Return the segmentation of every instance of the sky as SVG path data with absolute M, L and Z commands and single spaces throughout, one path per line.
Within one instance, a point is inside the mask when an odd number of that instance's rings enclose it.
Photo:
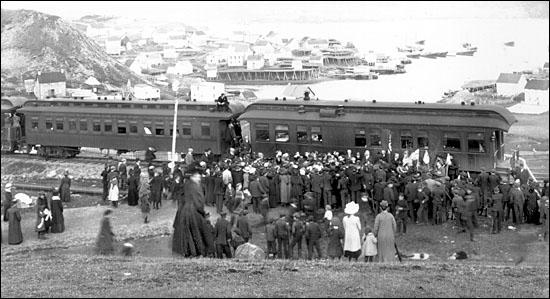
M 180 2 L 158 1 L 138 1 L 132 2 L 114 1 L 1 1 L 2 9 L 30 9 L 59 16 L 67 20 L 74 20 L 86 15 L 94 14 L 138 18 L 146 18 L 154 20 L 178 21 L 191 25 L 204 25 L 225 23 L 242 24 L 265 21 L 293 21 L 302 20 L 306 22 L 349 20 L 363 21 L 374 20 L 391 20 L 439 18 L 548 18 L 549 5 L 547 1 L 509 1 L 498 2 L 464 1 L 434 2 L 428 1 L 392 2 L 317 2 L 299 1 L 287 2 L 265 1 L 248 2 L 244 1 L 219 2 L 189 1 Z

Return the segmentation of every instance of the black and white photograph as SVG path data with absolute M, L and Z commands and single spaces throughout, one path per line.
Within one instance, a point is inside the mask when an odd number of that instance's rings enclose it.
M 335 298 L 395 297 L 406 298 L 549 298 L 549 176 L 550 166 L 549 79 L 550 1 L 1 1 L 1 298 L 184 297 Z

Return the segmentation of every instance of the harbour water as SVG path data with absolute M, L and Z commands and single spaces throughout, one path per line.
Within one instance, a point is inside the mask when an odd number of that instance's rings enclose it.
M 418 40 L 426 40 L 425 49 L 455 52 L 461 48 L 462 43 L 468 42 L 478 47 L 478 52 L 473 56 L 449 56 L 445 58 L 431 59 L 421 58 L 412 60 L 412 64 L 406 65 L 406 74 L 380 76 L 378 80 L 349 80 L 322 82 L 310 85 L 319 98 L 328 100 L 357 99 L 388 101 L 416 101 L 435 102 L 439 100 L 444 92 L 450 89 L 459 89 L 461 85 L 470 80 L 496 80 L 499 73 L 528 70 L 536 70 L 549 60 L 549 28 L 547 19 L 435 19 L 430 20 L 399 20 L 399 25 L 394 21 L 319 23 L 249 23 L 246 28 L 252 28 L 256 33 L 265 34 L 272 30 L 284 37 L 305 37 L 334 38 L 344 42 L 352 42 L 361 52 L 374 51 L 375 53 L 398 54 L 396 48 L 405 44 L 411 44 Z M 245 86 L 258 89 L 256 93 L 259 98 L 272 98 L 279 95 L 284 86 Z M 503 44 L 509 41 L 515 41 L 515 47 L 508 47 Z

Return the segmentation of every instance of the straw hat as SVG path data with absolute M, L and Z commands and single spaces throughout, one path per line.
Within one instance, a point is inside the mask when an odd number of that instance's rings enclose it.
M 345 205 L 347 206 L 345 207 L 344 212 L 346 214 L 352 215 L 356 214 L 359 210 L 359 205 L 354 202 L 351 202 Z

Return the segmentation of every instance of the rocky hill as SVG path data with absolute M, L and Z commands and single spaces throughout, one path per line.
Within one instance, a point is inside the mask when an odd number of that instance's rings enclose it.
M 83 82 L 90 76 L 94 76 L 101 82 L 107 82 L 116 86 L 122 86 L 130 79 L 137 84 L 143 82 L 126 67 L 107 54 L 103 48 L 63 20 L 59 17 L 28 10 L 5 10 L 1 9 L 1 70 L 3 82 L 13 82 L 14 78 L 21 78 L 21 74 L 32 73 L 39 71 L 57 71 L 63 69 L 69 81 L 76 82 Z

